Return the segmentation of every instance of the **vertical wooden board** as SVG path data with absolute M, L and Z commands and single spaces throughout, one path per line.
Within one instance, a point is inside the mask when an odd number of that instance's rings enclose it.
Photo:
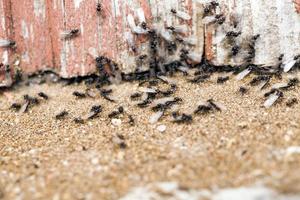
M 11 22 L 10 17 L 11 13 L 10 12 L 10 2 L 7 0 L 4 0 L 0 1 L 0 39 L 8 40 L 12 39 L 12 35 L 11 31 L 10 22 Z M 10 59 L 12 51 L 12 50 L 8 48 L 0 47 L 0 86 L 6 86 L 10 85 L 10 80 L 6 80 L 11 78 L 7 77 L 11 75 L 7 74 L 4 66 L 10 64 Z
M 65 22 L 64 18 L 65 14 L 65 9 L 64 0 L 45 0 L 47 1 L 49 20 L 48 19 L 49 32 L 51 40 L 50 47 L 51 45 L 52 51 L 52 61 L 54 68 L 54 70 L 58 73 L 63 77 L 68 77 L 67 70 L 68 62 L 67 64 L 66 53 L 66 49 L 62 39 L 61 38 L 61 34 L 65 29 Z
M 139 9 L 142 8 L 146 17 L 147 23 L 150 28 L 154 27 L 159 31 L 160 31 L 168 26 L 187 25 L 189 32 L 185 37 L 195 37 L 197 41 L 195 47 L 189 47 L 189 50 L 201 55 L 203 54 L 204 40 L 204 35 L 203 26 L 201 21 L 202 17 L 202 4 L 200 4 L 191 0 L 179 1 L 175 0 L 167 1 L 162 1 L 154 0 L 146 1 L 140 0 L 138 1 L 127 1 L 127 7 L 125 14 L 123 13 L 124 18 L 130 15 L 134 16 L 136 18 L 137 13 L 135 12 Z M 135 63 L 133 58 L 141 54 L 148 54 L 149 45 L 148 44 L 148 37 L 144 37 L 140 35 L 135 35 L 135 41 L 138 47 L 138 53 L 134 54 L 130 53 L 131 52 L 123 48 L 122 49 L 121 54 L 121 58 L 125 58 L 126 62 L 123 67 L 127 72 L 127 69 L 134 70 Z M 179 58 L 180 49 L 184 46 L 178 44 L 178 51 L 173 55 L 169 55 L 168 51 L 164 48 L 159 49 L 159 53 L 160 57 L 164 59 L 165 62 L 173 61 Z M 171 11 L 172 8 L 188 13 L 192 18 L 192 20 L 186 21 L 180 19 L 172 14 Z M 125 32 L 130 30 L 128 28 L 128 24 L 126 24 Z
M 261 0 L 221 0 L 220 3 L 221 11 L 226 17 L 225 23 L 221 26 L 213 24 L 206 27 L 206 56 L 216 65 L 240 65 L 246 62 L 247 52 L 248 52 L 247 45 L 250 41 L 251 37 L 260 33 L 260 37 L 257 41 L 255 47 L 256 51 L 256 55 L 253 60 L 254 64 L 276 66 L 278 63 L 278 57 L 282 54 L 284 54 L 284 61 L 292 59 L 296 55 L 300 54 L 300 17 L 297 13 L 294 6 L 293 0 L 282 1 L 280 0 L 273 1 Z M 229 57 L 232 46 L 226 45 L 226 33 L 233 30 L 238 31 L 242 31 L 242 33 L 236 40 L 236 44 L 241 47 L 240 51 L 237 56 Z M 235 18 L 238 22 L 238 26 L 235 30 L 231 24 Z
M 147 54 L 148 52 L 148 36 L 142 35 L 138 35 L 133 33 L 128 24 L 127 18 L 129 14 L 134 17 L 137 24 L 138 22 L 137 10 L 142 9 L 146 19 L 147 26 L 150 27 L 152 26 L 152 15 L 149 3 L 145 1 L 140 0 L 124 1 L 115 0 L 116 13 L 117 41 L 117 46 L 118 56 L 116 57 L 117 61 L 120 65 L 122 70 L 126 72 L 131 72 L 135 70 L 136 66 L 136 59 L 138 55 Z M 131 34 L 134 39 L 135 46 L 137 50 L 135 53 L 129 46 L 126 37 L 127 34 Z
M 115 13 L 116 11 L 115 2 L 112 0 L 102 0 L 101 3 L 103 10 L 99 20 L 98 28 L 99 44 L 99 54 L 110 58 L 111 59 L 116 59 L 117 55 L 117 43 L 116 39 L 117 39 L 116 27 L 117 21 Z
M 293 0 L 294 4 L 295 4 L 295 8 L 298 14 L 300 14 L 300 0 Z
M 277 0 L 276 2 L 276 6 L 278 9 L 276 10 L 278 17 L 278 21 L 280 22 L 278 25 L 278 29 L 280 37 L 279 43 L 280 47 L 280 52 L 284 54 L 284 61 L 286 61 L 291 59 L 295 56 L 300 54 L 300 17 L 299 13 L 296 12 L 292 0 L 287 1 L 283 1 Z M 300 1 L 298 1 L 298 2 L 300 6 Z
M 134 7 L 135 1 L 131 0 L 127 1 L 118 0 L 114 0 L 114 4 L 116 8 L 116 10 L 115 15 L 117 20 L 116 21 L 117 41 L 117 46 L 118 56 L 116 57 L 116 61 L 124 72 L 130 72 L 134 70 L 135 66 L 135 57 L 136 53 L 132 50 L 128 43 L 127 36 L 129 33 L 133 39 L 134 37 L 134 42 L 136 37 L 135 36 L 132 32 L 127 23 L 127 16 L 130 15 L 134 16 Z
M 203 14 L 203 5 L 196 1 L 189 0 L 187 6 L 188 4 L 188 9 L 192 17 L 191 28 L 191 37 L 195 37 L 197 39 L 196 44 L 193 50 L 198 54 L 201 55 L 203 55 L 204 51 L 204 41 L 205 37 L 204 26 L 202 22 Z
M 65 13 L 64 17 L 65 25 L 65 31 L 69 31 L 75 29 L 79 29 L 80 31 L 79 35 L 73 38 L 62 40 L 63 45 L 66 57 L 66 62 L 67 68 L 66 70 L 67 76 L 80 76 L 89 74 L 95 71 L 95 65 L 94 58 L 98 51 L 98 16 L 96 11 L 96 7 L 98 2 L 97 0 L 65 0 Z
M 20 59 L 20 63 L 22 70 L 26 73 L 32 73 L 36 72 L 40 70 L 45 70 L 50 68 L 53 66 L 52 57 L 52 52 L 51 41 L 48 24 L 49 16 L 47 10 L 47 4 L 46 0 L 29 0 L 23 1 L 15 0 L 11 0 L 14 33 L 14 38 L 17 42 L 17 46 L 16 51 L 18 59 Z

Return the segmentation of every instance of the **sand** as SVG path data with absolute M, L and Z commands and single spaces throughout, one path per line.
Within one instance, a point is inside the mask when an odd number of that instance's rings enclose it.
M 112 96 L 117 99 L 118 103 L 111 103 L 98 96 L 94 98 L 77 99 L 72 95 L 73 91 L 84 91 L 85 84 L 65 86 L 61 83 L 24 86 L 1 93 L 0 103 L 0 199 L 117 199 L 124 196 L 134 188 L 157 182 L 175 182 L 187 190 L 196 190 L 248 186 L 259 183 L 282 193 L 300 194 L 300 154 L 296 148 L 300 146 L 299 103 L 290 108 L 286 106 L 287 99 L 294 97 L 299 98 L 300 87 L 298 87 L 286 92 L 281 101 L 269 109 L 262 107 L 264 100 L 261 91 L 247 85 L 251 76 L 242 81 L 237 81 L 233 78 L 224 84 L 216 84 L 217 76 L 213 76 L 210 81 L 198 84 L 188 83 L 181 75 L 175 78 L 179 88 L 175 95 L 185 100 L 179 107 L 181 112 L 191 113 L 201 101 L 211 98 L 225 106 L 222 111 L 202 116 L 196 116 L 191 124 L 173 124 L 170 116 L 165 116 L 157 124 L 149 124 L 149 116 L 154 113 L 148 108 L 138 108 L 128 97 L 137 89 L 137 83 L 125 83 L 114 87 Z M 51 98 L 31 108 L 28 113 L 20 114 L 9 109 L 11 103 L 20 100 L 25 93 L 34 96 L 42 90 Z M 104 110 L 99 117 L 82 124 L 75 124 L 73 118 L 87 115 L 92 105 L 101 104 Z M 131 126 L 126 115 L 120 116 L 121 124 L 113 124 L 107 115 L 122 104 L 127 114 L 131 114 L 135 120 L 135 126 Z M 54 115 L 65 109 L 70 113 L 65 120 L 56 120 Z M 119 147 L 116 135 L 122 135 L 127 146 L 125 149 Z M 244 96 L 237 92 L 242 84 L 251 89 Z M 165 130 L 161 131 L 158 127 L 163 125 Z

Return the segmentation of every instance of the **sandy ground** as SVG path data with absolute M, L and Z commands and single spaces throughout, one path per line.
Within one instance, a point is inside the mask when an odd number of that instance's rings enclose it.
M 176 95 L 184 100 L 179 110 L 188 113 L 196 108 L 199 101 L 211 98 L 220 103 L 226 108 L 219 112 L 203 116 L 196 116 L 191 124 L 175 124 L 170 122 L 171 116 L 166 116 L 154 125 L 147 123 L 152 111 L 148 108 L 137 108 L 129 97 L 137 87 L 137 84 L 123 84 L 115 86 L 112 96 L 118 99 L 118 103 L 110 103 L 101 97 L 77 99 L 72 95 L 73 90 L 84 91 L 84 84 L 67 86 L 60 84 L 45 84 L 19 87 L 1 94 L 0 105 L 0 199 L 118 199 L 125 196 L 134 188 L 160 182 L 175 182 L 184 190 L 213 190 L 220 188 L 250 186 L 258 183 L 285 194 L 300 194 L 300 151 L 296 149 L 300 144 L 300 104 L 287 108 L 286 101 L 293 97 L 299 98 L 300 87 L 284 93 L 283 100 L 268 110 L 262 107 L 264 100 L 260 91 L 253 87 L 243 96 L 237 92 L 241 85 L 246 85 L 250 80 L 250 76 L 242 81 L 230 80 L 224 84 L 216 84 L 214 76 L 210 81 L 196 85 L 188 83 L 181 77 L 177 77 L 179 89 Z M 28 113 L 20 114 L 9 109 L 11 103 L 20 100 L 25 93 L 34 96 L 41 90 L 50 96 L 49 101 L 41 101 L 40 105 L 32 107 Z M 120 117 L 122 124 L 116 127 L 106 116 L 120 105 L 124 106 L 126 112 L 133 115 L 136 125 L 130 127 L 126 115 Z M 97 104 L 104 106 L 99 118 L 91 120 L 84 124 L 74 124 L 73 119 L 87 114 L 91 106 Z M 122 149 L 114 142 L 115 134 L 124 135 L 127 148 Z M 65 120 L 57 121 L 54 116 L 65 108 L 70 114 Z M 165 133 L 157 130 L 158 125 L 166 125 Z

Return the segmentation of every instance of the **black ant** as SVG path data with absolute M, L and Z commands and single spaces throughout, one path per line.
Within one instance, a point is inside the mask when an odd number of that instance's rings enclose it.
M 213 99 L 212 99 L 210 99 L 207 101 L 212 107 L 213 108 L 218 111 L 221 111 L 221 109 L 216 103 L 215 104 Z
M 20 105 L 22 104 L 17 103 L 13 103 L 10 108 L 15 110 L 16 111 L 20 110 L 22 106 Z
M 171 9 L 171 13 L 176 14 L 178 12 L 174 9 Z
M 236 56 L 239 52 L 240 48 L 238 45 L 234 45 L 231 50 L 232 54 L 232 56 Z
M 94 105 L 93 107 L 92 105 L 91 111 L 96 113 L 100 113 L 102 111 L 102 107 L 99 105 Z
M 147 28 L 147 23 L 146 22 L 142 22 L 141 25 L 141 26 L 145 31 Z
M 64 39 L 70 39 L 78 35 L 80 31 L 79 29 L 71 29 L 73 30 L 66 31 L 61 34 Z
M 191 115 L 185 114 L 184 113 L 181 115 L 180 115 L 177 113 L 172 113 L 172 115 L 174 119 L 174 121 L 172 122 L 177 123 L 191 123 L 193 119 Z
M 298 101 L 296 98 L 293 98 L 291 99 L 286 102 L 286 106 L 291 107 L 299 102 Z
M 273 94 L 276 93 L 281 92 L 277 89 L 271 89 L 270 91 L 265 93 L 264 96 L 264 97 L 268 97 Z
M 218 77 L 217 82 L 219 84 L 225 83 L 225 82 L 229 80 L 229 77 L 227 76 L 225 77 Z
M 142 96 L 142 94 L 140 93 L 135 93 L 130 96 L 131 100 L 136 100 Z
M 241 33 L 241 31 L 238 32 L 230 31 L 226 33 L 226 36 L 229 37 L 238 37 Z
M 39 104 L 39 100 L 37 98 L 33 97 L 30 96 L 26 94 L 26 95 L 23 96 L 25 101 L 26 101 L 31 105 L 35 105 Z
M 100 95 L 105 99 L 111 102 L 115 102 L 115 100 L 111 99 L 108 95 L 113 91 L 111 89 L 109 90 L 102 89 L 104 90 L 100 90 Z
M 75 90 L 72 94 L 78 98 L 85 98 L 86 96 L 86 94 L 81 92 L 76 91 Z
M 124 113 L 124 108 L 121 106 L 117 108 L 119 109 L 116 111 L 111 112 L 108 116 L 110 118 L 115 118 L 119 116 L 119 115 Z
M 101 105 L 95 105 L 93 106 L 92 107 L 90 111 L 91 112 L 88 118 L 89 119 L 93 119 L 99 116 L 98 115 L 101 111 L 102 113 L 102 109 Z
M 222 25 L 225 21 L 226 20 L 225 16 L 222 15 L 224 14 L 220 14 L 215 16 L 216 20 L 216 22 L 220 25 Z
M 147 58 L 147 55 L 146 54 L 142 54 L 144 55 L 140 55 L 139 58 L 138 56 L 139 60 L 143 60 Z
M 239 89 L 239 91 L 243 96 L 248 90 L 248 89 L 244 87 L 241 86 Z
M 102 7 L 101 3 L 97 3 L 96 10 L 98 14 L 101 13 L 102 9 Z
M 256 85 L 262 81 L 269 81 L 271 77 L 269 76 L 258 76 L 254 78 L 250 81 L 250 85 L 253 86 L 255 86 Z
M 282 61 L 284 56 L 284 54 L 280 54 L 279 58 L 278 56 L 278 61 Z
M 128 115 L 129 121 L 129 123 L 132 127 L 135 123 L 135 121 L 132 115 Z
M 38 95 L 42 98 L 46 100 L 50 99 L 49 98 L 48 95 L 47 95 L 43 92 L 39 92 Z
M 68 112 L 64 110 L 64 111 L 61 112 L 54 117 L 58 120 L 61 120 L 65 118 L 69 113 Z
M 209 106 L 205 105 L 199 105 L 195 111 L 194 110 L 194 114 L 206 114 L 210 112 L 211 110 L 212 112 L 212 107 L 208 105 Z
M 84 120 L 82 118 L 78 117 L 76 118 L 74 118 L 74 122 L 77 124 L 84 124 Z

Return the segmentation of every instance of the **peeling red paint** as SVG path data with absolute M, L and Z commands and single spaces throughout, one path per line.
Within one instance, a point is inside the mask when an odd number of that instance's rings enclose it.
M 0 39 L 4 39 L 13 40 L 12 36 L 13 36 L 11 24 L 11 9 L 10 1 L 8 0 L 2 0 L 0 3 Z M 5 66 L 3 65 L 10 64 L 11 61 L 10 56 L 12 55 L 13 51 L 12 49 L 6 48 L 1 48 L 0 46 L 0 83 L 4 83 L 6 76 Z
M 205 37 L 205 55 L 207 60 L 210 61 L 214 59 L 213 42 L 212 44 L 213 35 L 212 30 L 209 28 L 205 29 L 207 30 Z
M 95 49 L 96 53 L 98 52 L 98 17 L 102 17 L 97 15 L 96 8 L 97 4 L 97 0 L 89 1 L 82 1 L 78 7 L 75 7 L 74 0 L 65 0 L 65 14 L 64 18 L 66 26 L 65 25 L 65 30 L 79 29 L 80 33 L 78 36 L 71 39 L 62 41 L 63 45 L 65 45 L 65 49 L 61 49 L 66 52 L 66 58 L 67 62 L 66 65 L 67 69 L 66 69 L 68 76 L 80 76 L 92 73 L 94 70 L 94 61 L 93 57 L 89 56 L 89 49 L 91 48 Z
M 22 67 L 25 73 L 32 73 L 49 68 L 53 66 L 52 60 L 52 56 L 51 43 L 51 39 L 49 34 L 48 23 L 49 16 L 47 14 L 47 6 L 46 2 L 42 1 L 31 0 L 25 1 L 11 0 L 12 16 L 13 18 L 14 38 L 17 42 L 16 54 L 20 57 Z
M 295 7 L 298 14 L 299 13 L 300 15 L 300 0 L 294 0 L 293 2 L 295 3 Z
M 125 39 L 125 32 L 131 31 L 128 26 L 127 17 L 130 14 L 136 18 L 136 10 L 142 7 L 149 27 L 156 23 L 167 25 L 167 21 L 171 25 L 188 24 L 190 29 L 190 34 L 197 36 L 199 44 L 192 49 L 202 54 L 204 46 L 206 58 L 211 61 L 219 59 L 221 64 L 227 62 L 219 58 L 218 52 L 223 53 L 221 48 L 215 43 L 214 38 L 216 34 L 216 27 L 212 26 L 204 26 L 201 21 L 202 19 L 201 6 L 192 0 L 174 1 L 156 1 L 134 0 L 129 1 L 121 0 L 86 0 L 82 1 L 66 0 L 28 0 L 24 1 L 16 0 L 2 0 L 0 3 L 0 18 L 4 17 L 5 25 L 1 25 L 2 19 L 0 22 L 0 38 L 16 40 L 17 44 L 15 51 L 11 50 L 8 51 L 8 62 L 13 67 L 12 63 L 19 57 L 21 61 L 20 66 L 25 73 L 32 73 L 46 69 L 52 69 L 64 77 L 81 76 L 95 72 L 95 56 L 104 56 L 116 61 L 119 65 L 122 61 L 127 62 L 126 57 L 133 56 L 143 52 L 134 53 L 129 49 Z M 236 10 L 241 8 L 242 1 L 233 0 L 229 1 L 224 0 L 225 4 L 221 8 L 220 12 L 226 16 L 229 16 L 232 22 L 234 19 Z M 187 22 L 172 16 L 169 9 L 172 7 L 187 12 L 195 18 Z M 69 40 L 63 40 L 61 37 L 61 32 L 77 28 L 75 29 L 80 29 L 80 35 Z M 143 51 L 147 51 L 146 44 L 148 40 L 147 36 L 139 35 L 134 35 L 137 46 L 145 46 Z M 296 12 L 300 14 L 300 0 L 293 0 Z M 101 3 L 102 7 L 101 13 L 97 14 L 96 9 L 97 3 Z M 249 31 L 254 24 L 248 20 L 243 20 L 249 22 L 246 25 Z M 0 71 L 0 83 L 4 78 L 3 67 Z M 4 49 L 0 49 L 0 60 L 3 57 Z M 290 12 L 292 6 L 284 4 L 283 8 L 288 7 Z M 274 46 L 272 42 L 269 42 L 265 45 Z M 270 23 L 277 23 L 274 17 Z M 248 6 L 250 10 L 255 9 Z M 134 62 L 133 57 L 130 62 Z M 248 16 L 252 17 L 250 13 Z

